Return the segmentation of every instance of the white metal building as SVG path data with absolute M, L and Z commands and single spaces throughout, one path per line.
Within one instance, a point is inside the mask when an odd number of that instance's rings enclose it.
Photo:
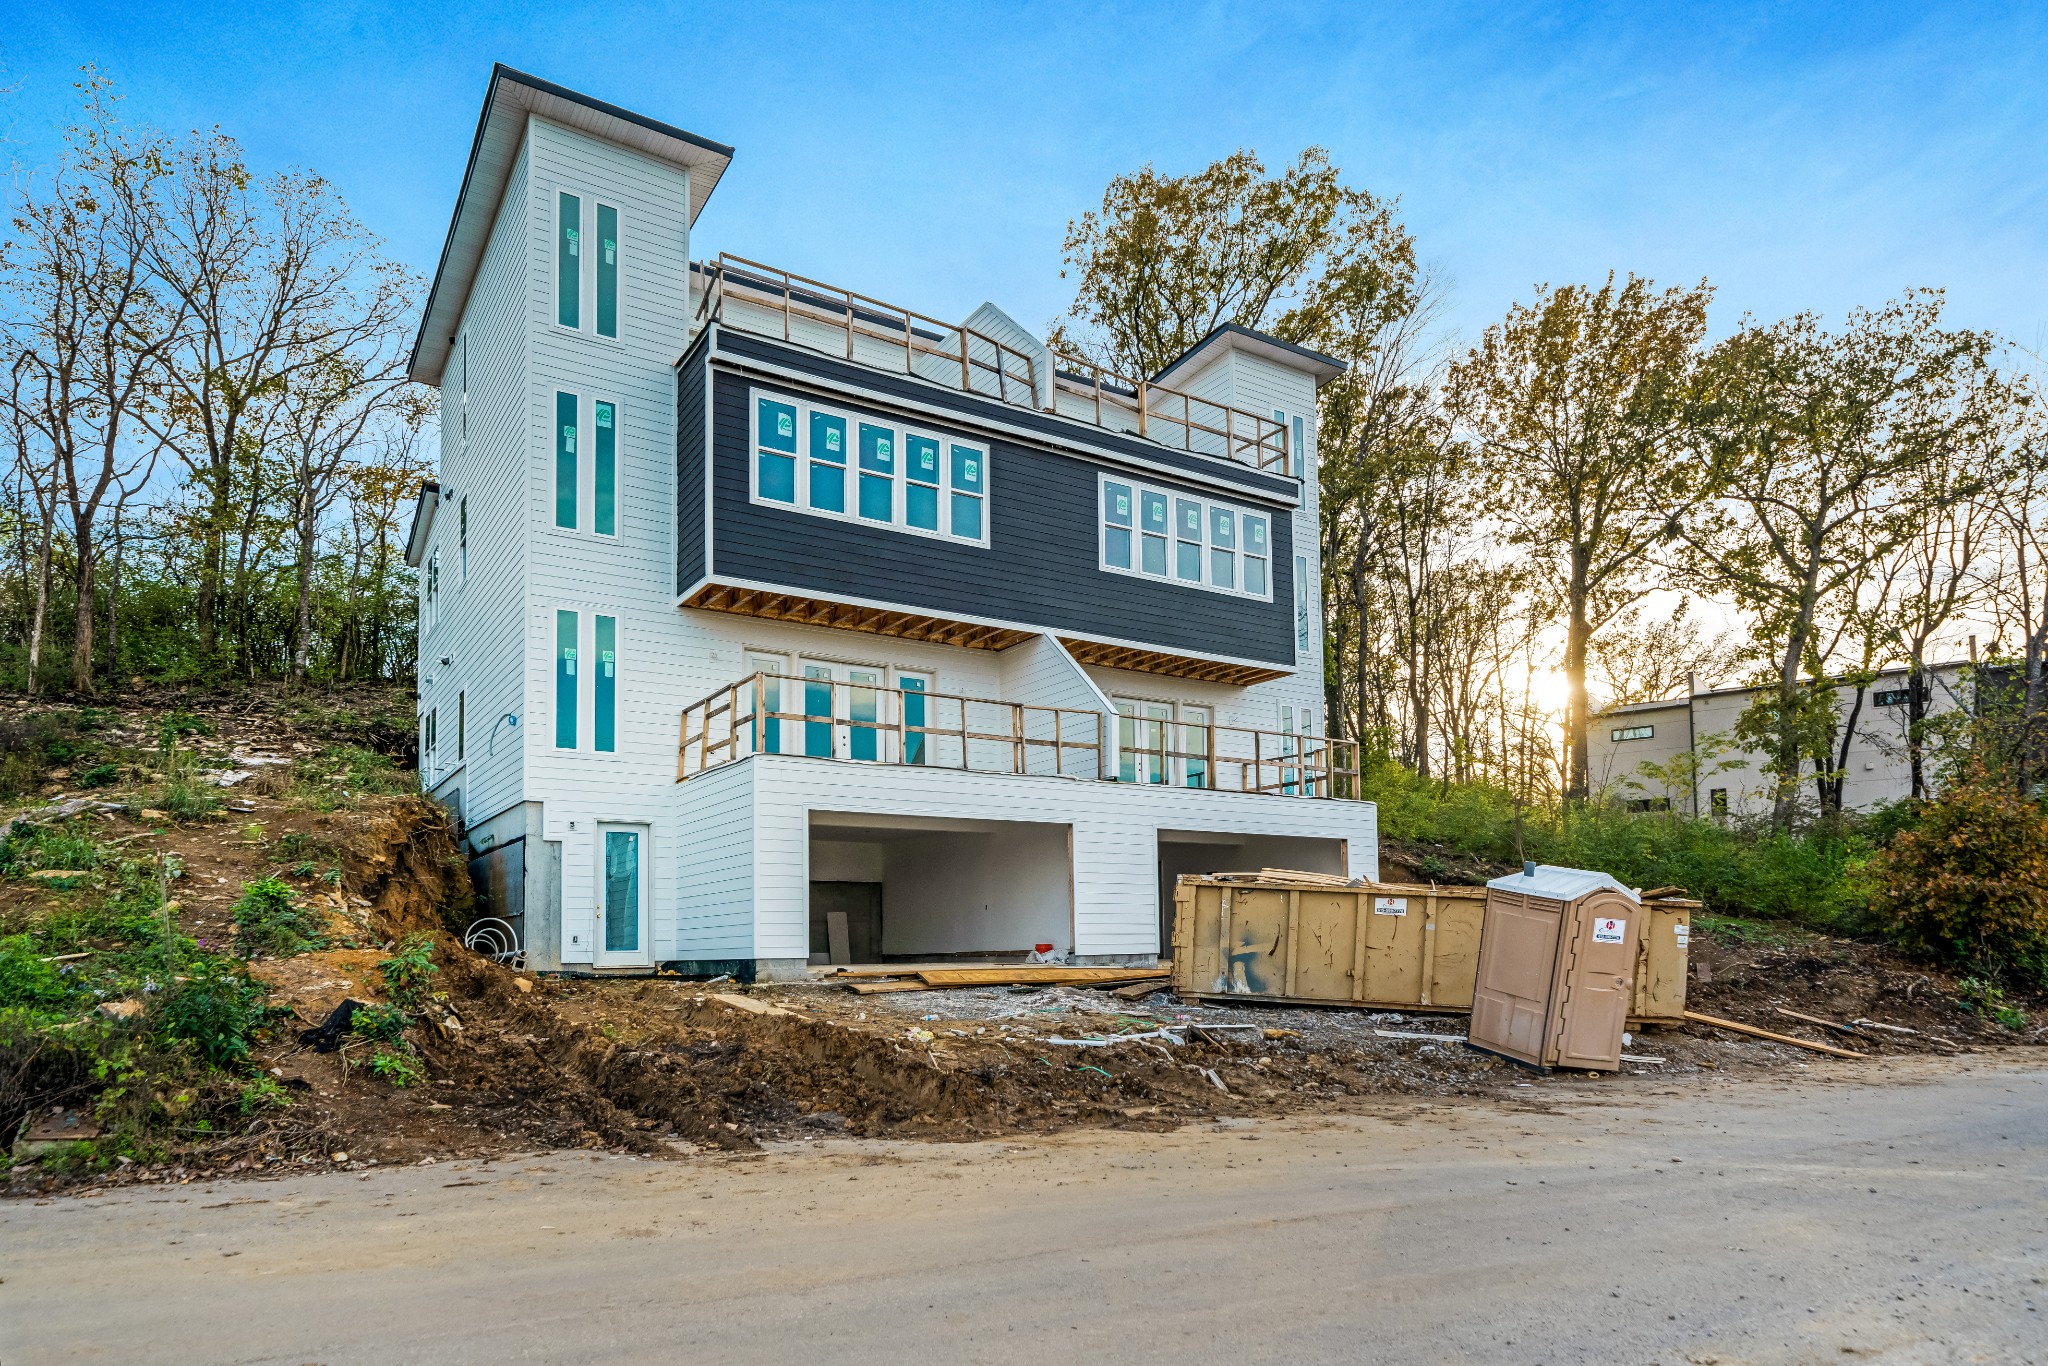
M 1342 371 L 1332 359 L 1245 329 L 1220 328 L 1156 378 L 1110 376 L 1058 355 L 991 304 L 956 324 L 730 255 L 693 263 L 689 232 L 734 154 L 709 140 L 499 66 L 494 72 L 411 364 L 441 394 L 441 469 L 420 500 L 407 555 L 422 571 L 419 673 L 423 784 L 463 818 L 480 886 L 541 968 L 795 974 L 817 961 L 1058 951 L 1085 962 L 1149 960 L 1161 951 L 1173 875 L 1274 864 L 1371 875 L 1378 861 L 1374 808 L 1357 800 L 1350 753 L 1323 737 L 1314 462 L 1316 388 Z

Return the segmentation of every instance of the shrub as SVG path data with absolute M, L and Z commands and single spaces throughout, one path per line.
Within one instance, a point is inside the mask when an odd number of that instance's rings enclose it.
M 1900 832 L 1873 863 L 1874 908 L 1901 943 L 1982 978 L 1996 979 L 2016 971 L 2038 985 L 2048 982 L 2048 812 L 1980 769 L 1963 773 L 1921 810 L 1917 828 Z
M 193 964 L 185 980 L 174 983 L 156 1007 L 156 1029 L 170 1039 L 189 1041 L 203 1058 L 217 1066 L 224 1066 L 248 1056 L 250 1036 L 262 1025 L 266 1014 L 264 988 L 218 959 Z
M 295 904 L 292 887 L 272 876 L 247 884 L 233 909 L 238 948 L 247 956 L 265 955 L 284 959 L 326 946 L 320 916 Z
M 67 1005 L 75 994 L 74 989 L 54 963 L 47 961 L 27 934 L 0 938 L 0 1009 L 17 1008 L 36 1010 L 57 1010 Z
M 351 1021 L 351 1031 L 364 1038 L 387 1043 L 400 1043 L 412 1021 L 407 1012 L 397 1005 L 365 1005 L 355 1011 Z
M 379 966 L 388 998 L 400 1008 L 408 1009 L 416 1005 L 427 992 L 440 969 L 432 962 L 433 942 L 431 935 L 421 933 L 408 936 L 393 956 L 382 961 Z
M 122 771 L 118 764 L 108 762 L 97 764 L 88 768 L 78 775 L 78 785 L 86 790 L 111 786 L 119 780 Z
M 398 1049 L 378 1050 L 369 1061 L 373 1073 L 387 1081 L 396 1088 L 402 1089 L 423 1083 L 428 1077 L 416 1053 L 408 1047 Z

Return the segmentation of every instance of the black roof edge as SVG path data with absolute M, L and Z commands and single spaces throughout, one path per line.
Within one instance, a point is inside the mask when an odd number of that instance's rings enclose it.
M 734 148 L 559 85 L 500 63 L 493 63 L 493 86 L 500 77 L 509 78 L 542 92 L 580 104 L 595 111 L 633 123 L 655 132 L 684 141 L 729 159 L 735 155 Z
M 1222 323 L 1213 329 L 1157 373 L 1149 382 L 1154 383 L 1162 382 L 1168 374 L 1219 336 L 1227 334 L 1244 336 L 1283 349 L 1309 361 L 1318 362 L 1344 371 L 1349 368 L 1348 363 L 1308 347 L 1279 338 L 1271 334 L 1234 323 Z

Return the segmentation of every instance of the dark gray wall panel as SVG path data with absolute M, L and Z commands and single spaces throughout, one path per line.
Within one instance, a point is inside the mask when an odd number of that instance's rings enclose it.
M 749 580 L 803 592 L 897 604 L 906 609 L 989 618 L 1187 652 L 1293 665 L 1292 569 L 1286 562 L 1272 565 L 1275 600 L 1269 603 L 1099 570 L 1097 516 L 1098 463 L 978 436 L 990 449 L 990 548 L 986 549 L 751 503 L 748 395 L 752 389 L 804 398 L 802 391 L 713 370 L 714 576 Z M 1269 507 L 1275 548 L 1292 544 L 1290 511 Z M 887 418 L 888 412 L 822 394 L 814 396 L 845 410 Z M 1150 476 L 1150 482 L 1173 489 L 1173 481 Z
M 704 417 L 707 344 L 702 336 L 677 366 L 677 405 L 676 592 L 681 595 L 705 575 L 705 433 Z

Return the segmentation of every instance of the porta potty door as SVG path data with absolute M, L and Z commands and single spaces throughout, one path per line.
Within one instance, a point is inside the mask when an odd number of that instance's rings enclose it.
M 1545 1026 L 1550 1018 L 1558 958 L 1561 922 L 1567 906 L 1554 899 L 1493 889 L 1487 894 L 1468 1040 L 1473 1045 L 1533 1065 L 1545 1065 Z
M 1570 903 L 1564 960 L 1558 973 L 1557 1010 L 1553 1056 L 1543 1060 L 1553 1066 L 1585 1070 L 1618 1070 L 1627 1016 L 1631 1002 L 1643 907 L 1617 891 L 1595 891 Z

